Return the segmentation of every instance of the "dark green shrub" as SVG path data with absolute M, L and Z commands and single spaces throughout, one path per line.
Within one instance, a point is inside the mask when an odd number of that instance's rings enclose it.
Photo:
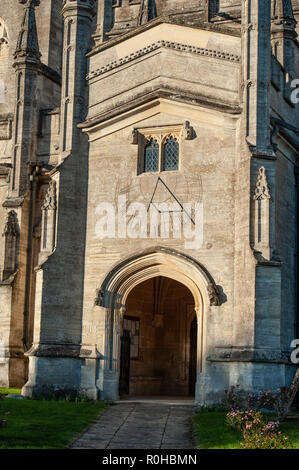
M 85 395 L 83 395 L 75 389 L 62 388 L 52 387 L 44 387 L 39 393 L 35 393 L 33 399 L 37 400 L 58 401 L 77 402 L 77 403 L 81 402 L 85 402 L 92 401 Z

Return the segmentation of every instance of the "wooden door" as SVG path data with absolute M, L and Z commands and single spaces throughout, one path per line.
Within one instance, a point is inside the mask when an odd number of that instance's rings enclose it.
M 131 344 L 130 337 L 130 332 L 127 330 L 123 330 L 123 334 L 121 338 L 121 354 L 120 373 L 119 390 L 120 396 L 125 394 L 129 394 L 130 388 L 130 342 Z
M 189 376 L 189 393 L 191 396 L 195 396 L 195 389 L 197 374 L 197 318 L 195 317 L 191 324 L 190 331 L 190 349 Z

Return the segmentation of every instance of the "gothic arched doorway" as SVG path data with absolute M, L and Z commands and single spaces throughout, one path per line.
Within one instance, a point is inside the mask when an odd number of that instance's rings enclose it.
M 178 281 L 162 276 L 158 276 L 139 283 L 130 293 L 126 302 L 126 310 L 123 319 L 121 342 L 120 381 L 120 396 L 161 396 L 165 395 L 180 396 L 195 395 L 195 390 L 197 355 L 197 323 L 194 299 L 189 289 Z
M 121 343 L 125 341 L 123 333 L 125 320 L 136 321 L 134 317 L 138 317 L 135 311 L 131 312 L 128 300 L 134 290 L 144 288 L 146 282 L 152 283 L 157 282 L 157 278 L 163 278 L 185 290 L 186 294 L 191 301 L 190 306 L 190 325 L 183 330 L 190 342 L 190 331 L 191 323 L 196 315 L 198 325 L 197 348 L 197 375 L 205 371 L 205 356 L 207 337 L 207 316 L 210 306 L 220 305 L 220 293 L 211 275 L 202 264 L 186 255 L 164 247 L 157 247 L 145 251 L 121 262 L 112 269 L 102 283 L 95 303 L 105 309 L 105 329 L 103 367 L 102 371 L 103 385 L 103 396 L 105 400 L 115 400 L 119 399 L 120 379 L 120 371 L 124 371 L 131 376 L 132 372 L 126 370 L 127 363 L 121 361 Z M 174 393 L 189 393 L 188 378 L 182 387 L 177 387 Z M 186 372 L 187 362 L 180 359 L 176 364 L 174 356 L 173 368 L 178 369 L 182 367 Z M 190 355 L 190 348 L 187 339 L 184 344 L 186 355 Z M 157 315 L 154 324 L 160 320 Z M 187 368 L 187 377 L 190 377 L 190 372 Z M 133 362 L 130 357 L 129 366 Z

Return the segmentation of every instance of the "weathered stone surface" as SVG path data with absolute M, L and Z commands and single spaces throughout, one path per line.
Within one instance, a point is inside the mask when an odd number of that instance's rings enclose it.
M 290 362 L 290 342 L 297 334 L 293 327 L 298 320 L 297 214 L 298 210 L 298 145 L 299 107 L 292 100 L 292 80 L 299 77 L 298 37 L 299 1 L 250 0 L 246 9 L 244 2 L 232 0 L 213 2 L 189 0 L 124 1 L 62 0 L 21 1 L 9 0 L 0 4 L 0 205 L 0 324 L 0 386 L 22 386 L 26 396 L 42 393 L 48 388 L 74 390 L 93 399 L 119 399 L 120 367 L 125 368 L 121 353 L 124 316 L 139 319 L 140 329 L 134 340 L 129 383 L 132 394 L 168 394 L 185 395 L 193 392 L 196 380 L 196 404 L 203 404 L 221 400 L 225 389 L 238 383 L 243 390 L 273 389 L 290 384 L 295 368 Z M 181 203 L 198 204 L 202 209 L 202 229 L 197 245 L 188 245 L 183 238 L 162 234 L 165 227 L 161 220 L 157 232 L 139 238 L 129 237 L 130 225 L 123 234 L 118 224 L 106 238 L 99 237 L 101 202 L 116 206 L 122 196 L 128 203 L 142 203 L 147 210 L 151 202 Z M 157 171 L 145 171 L 145 146 L 156 141 L 159 148 Z M 178 159 L 170 171 L 166 164 L 166 144 L 170 141 L 179 148 Z M 19 227 L 19 235 L 6 232 L 7 217 L 13 212 Z M 197 318 L 197 339 L 190 325 Z

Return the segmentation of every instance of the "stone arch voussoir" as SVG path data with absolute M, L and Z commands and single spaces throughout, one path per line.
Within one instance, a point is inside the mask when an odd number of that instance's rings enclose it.
M 194 298 L 196 308 L 203 304 L 212 306 L 216 306 L 220 305 L 220 292 L 212 277 L 205 267 L 195 260 L 187 255 L 172 249 L 160 247 L 157 247 L 138 254 L 127 259 L 115 266 L 109 273 L 104 280 L 97 294 L 96 303 L 106 308 L 119 309 L 124 306 L 127 298 L 132 289 L 142 282 L 154 277 L 161 276 L 168 277 L 184 284 L 191 292 Z

